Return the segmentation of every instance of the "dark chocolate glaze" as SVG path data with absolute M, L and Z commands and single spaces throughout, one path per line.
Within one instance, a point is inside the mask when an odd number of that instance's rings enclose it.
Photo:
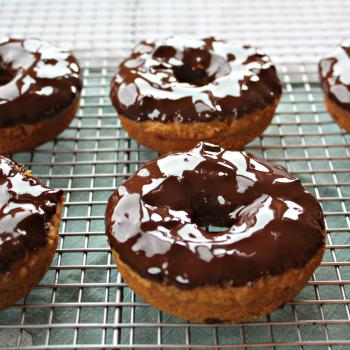
M 214 119 L 237 118 L 263 108 L 280 97 L 281 93 L 281 85 L 274 66 L 262 50 L 249 46 L 235 45 L 211 38 L 199 39 L 183 36 L 179 36 L 157 41 L 143 41 L 135 48 L 130 57 L 123 61 L 111 83 L 111 100 L 118 113 L 128 118 L 139 121 L 154 120 L 165 122 L 173 122 L 210 121 Z
M 8 127 L 20 123 L 38 123 L 41 119 L 53 117 L 66 112 L 79 97 L 82 87 L 82 82 L 80 78 L 80 69 L 77 60 L 69 52 L 61 50 L 47 42 L 36 39 L 19 40 L 0 37 L 0 127 Z
M 176 285 L 183 289 L 206 285 L 230 285 L 235 286 L 248 285 L 264 275 L 279 275 L 291 268 L 303 268 L 324 244 L 324 220 L 322 210 L 317 200 L 293 177 L 282 167 L 257 158 L 245 152 L 226 151 L 218 146 L 201 143 L 189 152 L 171 154 L 149 162 L 134 175 L 124 182 L 109 199 L 106 215 L 107 233 L 111 247 L 119 254 L 121 260 L 142 276 L 152 280 Z M 209 232 L 200 227 L 204 224 L 226 226 L 221 232 Z
M 57 204 L 63 194 L 63 190 L 53 190 L 41 184 L 40 180 L 26 173 L 23 168 L 13 161 L 0 155 L 0 272 L 7 272 L 15 261 L 24 257 L 27 252 L 35 250 L 47 244 L 48 238 L 48 232 L 50 225 L 50 219 L 56 212 Z
M 348 40 L 343 42 L 336 48 L 319 62 L 319 76 L 322 89 L 328 98 L 334 103 L 348 111 L 350 111 L 350 40 Z

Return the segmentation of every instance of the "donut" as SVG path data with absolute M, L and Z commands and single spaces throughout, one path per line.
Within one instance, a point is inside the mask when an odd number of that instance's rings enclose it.
M 319 77 L 322 89 L 324 93 L 324 103 L 329 113 L 338 124 L 347 131 L 350 132 L 350 39 L 343 42 L 331 52 L 319 61 Z
M 162 153 L 188 150 L 201 141 L 205 141 L 217 144 L 228 149 L 239 149 L 262 133 L 269 124 L 273 116 L 281 95 L 281 85 L 274 66 L 267 55 L 260 49 L 247 45 L 233 44 L 211 38 L 199 39 L 186 36 L 180 36 L 156 41 L 142 41 L 134 50 L 128 58 L 121 63 L 117 72 L 111 82 L 110 98 L 119 116 L 121 123 L 130 136 L 147 147 Z
M 106 214 L 106 231 L 116 264 L 124 280 L 141 298 L 165 312 L 191 321 L 224 323 L 241 322 L 257 318 L 275 309 L 294 297 L 304 286 L 315 269 L 321 262 L 325 247 L 325 227 L 323 213 L 318 201 L 291 175 L 282 167 L 258 158 L 246 152 L 225 150 L 219 146 L 207 143 L 200 143 L 190 151 L 170 154 L 148 162 L 117 189 L 109 198 Z M 214 225 L 211 230 L 206 229 L 207 225 Z
M 63 202 L 63 190 L 54 190 L 43 185 L 39 179 L 31 176 L 29 171 L 10 159 L 0 156 L 0 309 L 7 308 L 26 295 L 42 278 L 47 271 L 54 255 L 59 236 L 58 232 L 61 218 L 61 210 Z
M 3 36 L 0 40 L 0 154 L 6 154 L 31 150 L 41 144 L 53 139 L 66 128 L 74 117 L 79 106 L 80 93 L 82 88 L 82 82 L 80 76 L 80 69 L 76 58 L 71 54 L 54 46 L 48 42 L 36 39 L 13 39 Z

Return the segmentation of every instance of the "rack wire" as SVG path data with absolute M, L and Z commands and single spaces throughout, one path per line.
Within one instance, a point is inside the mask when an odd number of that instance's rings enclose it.
M 50 186 L 64 188 L 66 197 L 61 230 L 61 236 L 56 255 L 48 273 L 26 298 L 7 310 L 0 312 L 0 347 L 8 349 L 158 349 L 350 349 L 350 218 L 350 187 L 349 136 L 332 121 L 324 107 L 316 69 L 318 58 L 350 33 L 349 23 L 350 3 L 343 1 L 236 1 L 184 0 L 169 2 L 152 0 L 114 1 L 110 0 L 60 1 L 52 2 L 48 0 L 0 1 L 0 34 L 41 37 L 72 48 L 81 61 L 85 86 L 80 110 L 68 129 L 55 140 L 37 148 L 34 152 L 12 155 L 15 160 L 28 164 L 34 174 L 42 177 Z M 104 212 L 107 199 L 114 189 L 145 162 L 158 155 L 128 137 L 122 128 L 108 98 L 110 80 L 118 64 L 138 40 L 180 33 L 193 33 L 201 36 L 210 35 L 252 43 L 264 48 L 276 62 L 284 87 L 284 93 L 275 118 L 263 135 L 246 147 L 252 153 L 284 165 L 320 200 L 325 212 L 327 228 L 327 248 L 324 260 L 302 292 L 285 306 L 254 322 L 234 325 L 208 325 L 189 323 L 162 313 L 139 299 L 124 283 L 113 262 L 104 232 Z M 5 335 L 12 340 L 4 346 Z

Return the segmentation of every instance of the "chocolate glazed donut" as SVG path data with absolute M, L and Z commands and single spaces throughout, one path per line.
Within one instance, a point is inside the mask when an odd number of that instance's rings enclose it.
M 30 175 L 28 171 L 15 162 L 0 155 L 0 309 L 8 307 L 27 294 L 40 280 L 47 271 L 55 252 L 59 236 L 58 236 L 63 198 L 63 191 L 49 188 L 43 185 L 40 180 Z
M 82 84 L 80 77 L 80 70 L 77 60 L 69 52 L 59 49 L 47 42 L 36 39 L 21 40 L 4 37 L 0 39 L 0 153 L 9 153 L 30 150 L 41 144 L 53 139 L 66 128 L 74 117 L 79 105 L 79 101 Z
M 281 95 L 281 85 L 274 66 L 267 55 L 262 50 L 246 45 L 236 45 L 212 38 L 198 39 L 186 36 L 180 36 L 156 41 L 144 41 L 139 44 L 128 58 L 121 63 L 117 72 L 111 83 L 110 97 L 124 127 L 133 138 L 150 148 L 162 152 L 188 150 L 202 140 L 218 144 L 228 149 L 239 149 L 263 132 L 270 122 Z
M 337 123 L 349 132 L 350 132 L 350 39 L 343 42 L 335 49 L 324 57 L 319 63 L 319 76 L 322 88 L 324 92 L 324 101 L 327 109 Z
M 206 143 L 201 143 L 189 152 L 171 154 L 149 162 L 134 175 L 124 182 L 109 199 L 106 215 L 107 234 L 117 266 L 126 282 L 146 301 L 171 314 L 193 321 L 204 322 L 215 319 L 224 322 L 239 322 L 259 317 L 271 311 L 292 298 L 299 292 L 321 260 L 324 252 L 325 230 L 323 214 L 318 202 L 305 188 L 282 167 L 257 158 L 245 152 L 226 151 L 218 146 Z M 203 228 L 204 225 L 218 225 L 226 227 L 216 232 L 211 232 Z

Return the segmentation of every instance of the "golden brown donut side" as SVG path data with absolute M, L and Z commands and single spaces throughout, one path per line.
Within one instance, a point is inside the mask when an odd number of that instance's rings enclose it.
M 13 264 L 8 274 L 0 273 L 0 310 L 8 307 L 14 304 L 18 300 L 22 298 L 29 293 L 32 288 L 36 286 L 46 273 L 53 259 L 59 238 L 59 230 L 61 219 L 64 197 L 62 196 L 59 203 L 57 205 L 56 213 L 50 218 L 50 226 L 48 234 L 48 240 L 47 245 L 27 254 L 26 257 Z
M 80 99 L 79 97 L 74 103 L 68 110 L 68 111 L 62 114 L 62 113 L 52 118 L 43 119 L 36 123 L 31 124 L 27 123 L 19 123 L 14 126 L 8 127 L 0 128 L 0 154 L 8 154 L 25 151 L 29 151 L 40 145 L 56 138 L 58 134 L 59 134 L 68 127 L 73 118 L 74 118 L 79 107 Z
M 335 121 L 336 122 L 343 128 L 347 131 L 350 132 L 350 111 L 347 111 L 341 107 L 340 107 L 325 95 L 324 98 L 324 102 L 326 107 L 328 111 Z
M 262 134 L 265 129 L 269 126 L 279 102 L 279 98 L 261 110 L 257 110 L 250 114 L 238 119 L 227 118 L 223 121 L 215 120 L 208 122 L 199 122 L 179 123 L 175 122 L 169 123 L 164 123 L 157 121 L 144 121 L 140 122 L 132 120 L 122 115 L 119 116 L 122 125 L 128 133 L 130 137 L 149 148 L 162 153 L 184 151 L 191 149 L 200 141 L 205 141 L 219 145 L 225 149 L 234 150 L 242 149 L 246 144 Z
M 321 263 L 325 248 L 324 244 L 309 261 L 304 268 L 293 268 L 278 276 L 268 276 L 260 278 L 250 286 L 228 287 L 203 286 L 190 290 L 179 289 L 175 286 L 156 283 L 142 277 L 126 264 L 120 260 L 118 253 L 113 249 L 112 252 L 119 271 L 125 281 L 142 299 L 169 314 L 188 320 L 201 323 L 212 321 L 222 323 L 238 323 L 258 318 L 272 311 L 289 300 L 293 299 L 305 285 L 314 271 Z M 324 242 L 326 234 L 324 230 L 323 234 Z

